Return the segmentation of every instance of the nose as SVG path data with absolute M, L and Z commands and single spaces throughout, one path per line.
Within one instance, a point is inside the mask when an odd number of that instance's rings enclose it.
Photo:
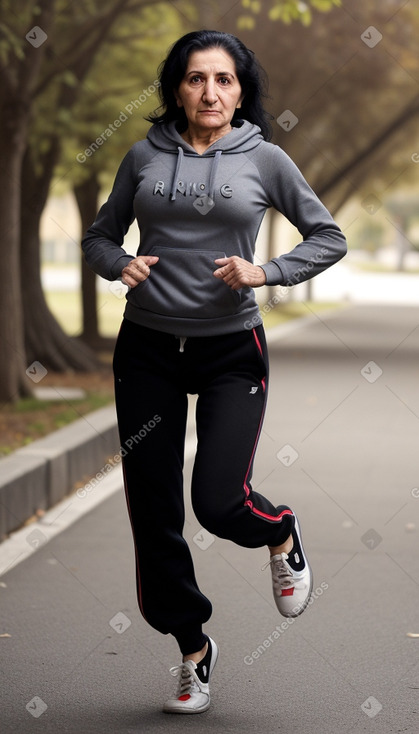
M 217 101 L 217 95 L 215 83 L 214 79 L 211 78 L 206 80 L 202 98 L 206 103 L 212 105 Z

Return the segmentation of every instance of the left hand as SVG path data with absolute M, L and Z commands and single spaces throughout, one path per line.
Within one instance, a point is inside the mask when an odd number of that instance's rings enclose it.
M 246 260 L 236 256 L 216 259 L 214 262 L 220 267 L 214 271 L 213 275 L 218 278 L 223 280 L 232 290 L 237 290 L 244 286 L 257 287 L 263 286 L 266 281 L 266 276 L 264 270 L 260 267 L 252 264 Z

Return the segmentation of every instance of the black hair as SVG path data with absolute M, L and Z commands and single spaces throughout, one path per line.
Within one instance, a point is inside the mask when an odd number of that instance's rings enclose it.
M 179 127 L 183 129 L 187 128 L 187 119 L 183 108 L 177 105 L 174 90 L 178 88 L 185 75 L 189 57 L 192 52 L 212 48 L 223 48 L 234 60 L 238 78 L 244 96 L 241 107 L 234 112 L 233 119 L 244 119 L 260 127 L 264 140 L 270 140 L 272 133 L 268 120 L 273 118 L 264 109 L 262 99 L 267 97 L 267 79 L 266 74 L 258 62 L 253 52 L 244 45 L 242 41 L 233 35 L 224 32 L 211 30 L 200 30 L 188 33 L 181 37 L 171 48 L 167 57 L 159 67 L 159 95 L 161 103 L 160 107 L 146 119 L 153 123 L 167 123 L 175 120 L 179 122 Z

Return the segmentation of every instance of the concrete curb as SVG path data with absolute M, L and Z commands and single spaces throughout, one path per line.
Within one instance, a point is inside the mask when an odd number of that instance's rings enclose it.
M 115 409 L 113 405 L 93 412 L 65 427 L 17 451 L 0 461 L 0 541 L 19 527 L 39 510 L 44 510 L 51 507 L 72 491 L 76 483 L 92 476 L 105 464 L 108 457 L 116 454 L 119 448 L 119 442 Z

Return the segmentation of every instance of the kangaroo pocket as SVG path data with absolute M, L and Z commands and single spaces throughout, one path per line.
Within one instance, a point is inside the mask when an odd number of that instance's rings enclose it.
M 235 313 L 240 303 L 240 295 L 231 289 L 221 280 L 214 277 L 213 272 L 217 267 L 213 260 L 227 256 L 222 251 L 194 250 L 161 246 L 154 246 L 148 254 L 158 256 L 159 260 L 150 270 L 150 274 L 147 279 L 128 292 L 127 298 L 133 305 L 157 314 L 175 317 L 204 319 L 217 318 Z

